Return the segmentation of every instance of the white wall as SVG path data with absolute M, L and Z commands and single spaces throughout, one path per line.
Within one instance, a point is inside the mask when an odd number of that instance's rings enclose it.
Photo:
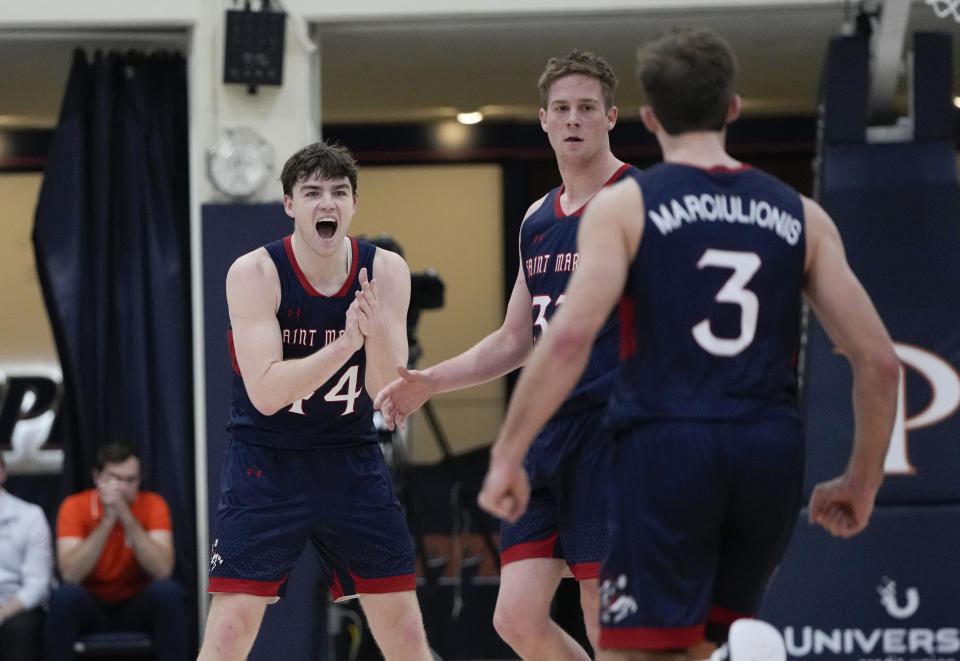
M 0 27 L 54 27 L 58 28 L 88 26 L 128 26 L 135 25 L 168 26 L 192 24 L 198 19 L 203 0 L 165 0 L 158 2 L 143 0 L 31 0 L 27 3 L 16 0 L 0 0 Z
M 240 5 L 230 0 L 55 0 L 0 0 L 0 29 L 88 30 L 92 32 L 106 28 L 183 28 L 189 35 L 191 90 L 191 146 L 192 198 L 197 205 L 218 197 L 206 178 L 205 150 L 221 129 L 246 125 L 259 131 L 276 149 L 277 170 L 289 154 L 319 135 L 319 67 L 306 34 L 308 22 L 351 22 L 422 16 L 438 17 L 524 14 L 584 13 L 583 0 L 475 0 L 469 4 L 450 0 L 354 0 L 349 3 L 318 2 L 314 0 L 285 0 L 281 2 L 288 14 L 283 86 L 279 88 L 261 87 L 257 95 L 249 95 L 242 86 L 222 84 L 224 9 Z M 589 13 L 621 11 L 632 9 L 662 10 L 667 7 L 713 7 L 738 5 L 821 4 L 838 5 L 841 0 L 594 0 L 589 7 Z M 272 199 L 278 196 L 276 186 L 265 187 L 257 199 Z
M 31 236 L 33 216 L 42 179 L 40 173 L 0 173 L 0 199 L 3 203 L 3 221 L 0 225 L 0 262 L 3 266 L 3 285 L 0 292 L 0 338 L 0 380 L 3 372 L 14 366 L 48 366 L 57 353 L 43 301 L 35 263 Z
M 310 21 L 349 21 L 365 19 L 381 20 L 398 17 L 428 16 L 433 17 L 495 14 L 564 13 L 590 13 L 644 9 L 657 10 L 689 7 L 703 8 L 733 6 L 757 6 L 815 4 L 839 4 L 838 0 L 594 0 L 587 4 L 580 0 L 474 0 L 470 3 L 456 2 L 452 0 L 410 0 L 402 4 L 392 0 L 354 0 L 349 3 L 320 3 L 313 0 L 284 0 L 284 5 L 291 11 L 302 15 Z

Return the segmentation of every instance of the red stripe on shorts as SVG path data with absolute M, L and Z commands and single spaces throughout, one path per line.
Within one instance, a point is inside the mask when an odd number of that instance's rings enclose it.
M 501 565 L 507 564 L 521 560 L 535 558 L 554 558 L 554 550 L 558 537 L 558 532 L 554 534 L 543 540 L 522 543 L 511 546 L 505 549 L 501 553 Z
M 286 577 L 278 581 L 270 582 L 238 579 L 210 577 L 207 592 L 213 593 L 217 592 L 247 594 L 255 596 L 274 597 L 278 596 L 280 586 L 284 583 Z
M 698 626 L 667 628 L 650 628 L 646 627 L 624 628 L 601 628 L 599 643 L 601 649 L 667 650 L 686 649 L 702 641 L 704 637 L 704 624 Z
M 336 601 L 344 597 L 344 591 L 340 582 L 339 577 L 335 572 L 334 578 L 334 582 L 328 586 L 333 600 Z
M 232 334 L 232 330 L 227 331 L 227 336 L 228 344 L 232 367 L 237 375 L 241 375 L 240 369 L 236 355 L 236 352 Z
M 409 574 L 380 578 L 364 578 L 356 576 L 351 571 L 351 576 L 353 580 L 356 593 L 379 594 L 415 590 L 416 586 L 414 574 Z
M 730 626 L 735 620 L 745 618 L 754 619 L 754 616 L 743 613 L 739 613 L 734 611 L 716 606 L 712 606 L 706 620 L 710 623 L 715 623 Z
M 600 566 L 600 562 L 595 562 L 591 563 L 582 563 L 569 566 L 575 579 L 579 581 L 595 579 L 598 578 Z

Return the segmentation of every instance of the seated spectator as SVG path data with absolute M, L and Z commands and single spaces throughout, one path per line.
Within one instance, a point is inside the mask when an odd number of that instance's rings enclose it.
M 57 520 L 57 560 L 63 583 L 52 593 L 44 633 L 45 660 L 58 661 L 72 659 L 74 641 L 82 634 L 118 630 L 141 630 L 150 633 L 157 661 L 182 661 L 187 658 L 187 626 L 184 590 L 170 578 L 174 563 L 174 548 L 169 507 L 160 494 L 139 490 L 141 475 L 139 455 L 130 447 L 122 444 L 110 444 L 100 449 L 93 476 L 96 487 L 67 497 L 60 507 Z
M 5 462 L 0 451 L 0 661 L 35 661 L 40 652 L 40 635 L 43 622 L 43 606 L 49 594 L 52 576 L 52 553 L 50 528 L 42 508 L 14 496 L 2 488 L 7 476 Z

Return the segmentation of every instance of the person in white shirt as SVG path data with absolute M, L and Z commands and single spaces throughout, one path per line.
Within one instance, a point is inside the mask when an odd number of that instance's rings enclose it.
M 50 592 L 53 566 L 50 528 L 42 508 L 16 497 L 2 488 L 7 476 L 6 465 L 0 452 L 0 661 L 34 661 L 40 649 L 40 636 L 44 615 L 43 606 Z

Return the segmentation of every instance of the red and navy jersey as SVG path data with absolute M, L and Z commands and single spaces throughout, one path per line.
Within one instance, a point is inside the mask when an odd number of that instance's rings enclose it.
M 631 265 L 621 307 L 624 362 L 616 380 L 607 419 L 614 430 L 645 420 L 694 419 L 739 419 L 796 415 L 796 366 L 806 245 L 803 206 L 798 193 L 772 176 L 749 167 L 706 169 L 664 162 L 644 172 L 640 181 L 646 215 L 640 247 Z
M 376 441 L 372 401 L 365 388 L 365 350 L 361 347 L 330 379 L 308 397 L 297 400 L 270 416 L 263 415 L 250 402 L 234 356 L 233 396 L 228 427 L 235 439 L 257 445 L 291 449 L 345 446 Z M 284 360 L 301 358 L 314 353 L 339 337 L 344 332 L 346 312 L 360 286 L 358 274 L 360 268 L 366 267 L 369 279 L 374 277 L 373 266 L 376 246 L 350 237 L 352 255 L 350 272 L 341 290 L 332 296 L 324 296 L 313 288 L 297 264 L 289 236 L 264 246 L 276 266 L 281 286 L 281 301 L 276 315 L 282 334 Z
M 531 316 L 533 340 L 537 341 L 547 327 L 550 319 L 562 303 L 567 284 L 579 261 L 577 246 L 577 230 L 585 205 L 570 215 L 565 214 L 560 205 L 562 185 L 549 193 L 538 208 L 524 220 L 520 233 L 520 250 L 521 266 L 532 301 Z M 588 364 L 579 382 L 558 411 L 559 416 L 606 404 L 619 360 L 618 348 L 619 334 L 618 316 L 615 312 L 604 324 L 595 341 Z M 604 185 L 609 185 L 626 177 L 638 177 L 641 170 L 624 163 Z

